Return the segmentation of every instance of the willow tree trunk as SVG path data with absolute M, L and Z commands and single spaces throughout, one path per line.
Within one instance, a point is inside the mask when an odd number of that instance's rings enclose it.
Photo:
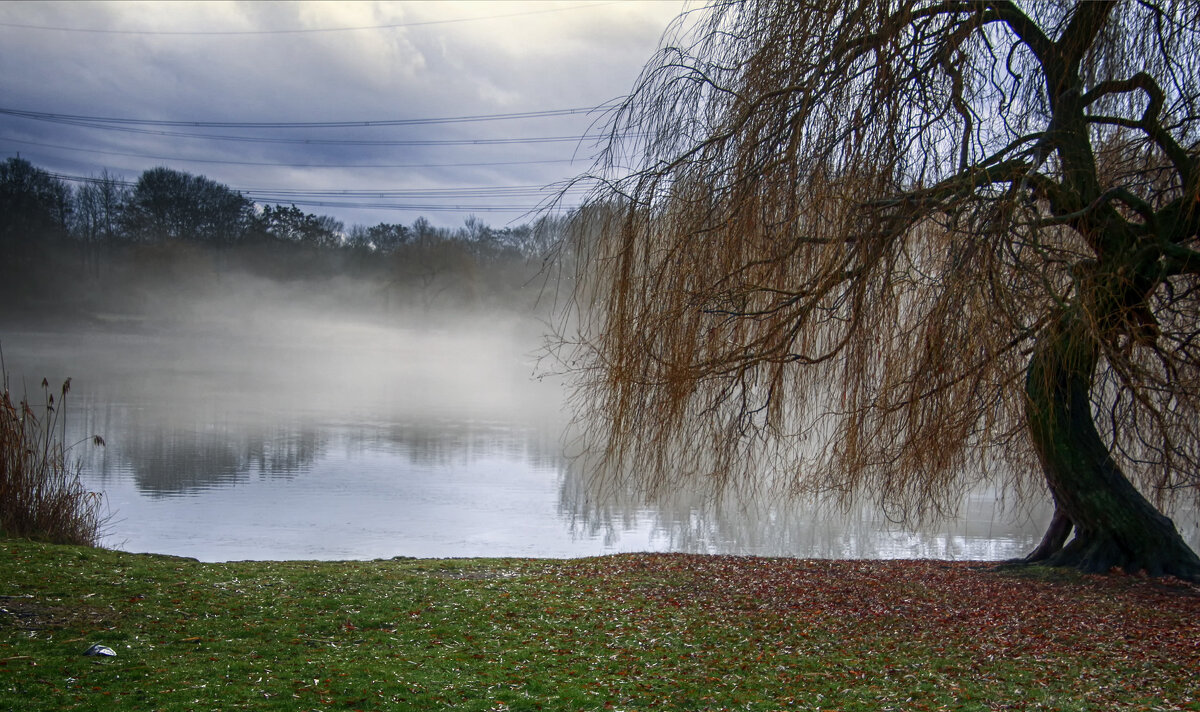
M 1091 409 L 1090 392 L 1100 352 L 1089 331 L 1070 315 L 1038 341 L 1026 375 L 1026 411 L 1029 428 L 1057 508 L 1056 518 L 1064 515 L 1074 527 L 1075 538 L 1057 550 L 1044 542 L 1037 552 L 1046 564 L 1075 567 L 1090 572 L 1106 572 L 1116 566 L 1132 574 L 1143 570 L 1152 575 L 1170 575 L 1200 581 L 1200 560 L 1182 539 L 1172 521 L 1150 504 L 1124 475 L 1096 430 Z M 1051 525 L 1063 526 L 1061 519 Z

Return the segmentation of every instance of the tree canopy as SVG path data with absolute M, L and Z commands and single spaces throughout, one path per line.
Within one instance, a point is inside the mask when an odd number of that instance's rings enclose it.
M 0 166 L 0 246 L 10 248 L 32 233 L 44 238 L 60 238 L 66 235 L 71 209 L 69 188 L 45 171 L 20 158 L 7 158 Z
M 163 167 L 146 170 L 133 187 L 123 213 L 129 232 L 143 242 L 165 239 L 215 243 L 220 241 L 237 242 L 249 228 L 253 214 L 253 203 L 239 193 L 210 179 Z
M 646 67 L 633 93 L 610 116 L 611 139 L 578 239 L 582 398 L 602 472 L 631 472 L 653 494 L 692 477 L 720 490 L 768 485 L 783 491 L 873 497 L 902 516 L 919 518 L 951 511 L 965 487 L 985 477 L 1031 493 L 1043 481 L 1058 511 L 1036 559 L 1105 572 L 1112 566 L 1197 578 L 1200 561 L 1143 493 L 1160 504 L 1200 493 L 1200 3 L 955 0 L 716 2 L 680 18 L 673 37 Z

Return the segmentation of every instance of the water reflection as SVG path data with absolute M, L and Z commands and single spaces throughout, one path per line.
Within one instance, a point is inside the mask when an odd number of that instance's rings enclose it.
M 868 503 L 849 512 L 809 502 L 729 498 L 717 504 L 686 490 L 649 507 L 634 491 L 601 489 L 563 455 L 561 397 L 557 384 L 530 381 L 529 338 L 495 323 L 454 332 L 422 332 L 365 324 L 321 324 L 319 342 L 307 331 L 283 329 L 270 336 L 217 330 L 210 333 L 2 333 L 4 354 L 15 385 L 75 376 L 68 417 L 69 442 L 100 433 L 108 447 L 78 446 L 87 485 L 103 490 L 115 515 L 107 545 L 223 561 L 242 558 L 367 558 L 391 556 L 583 556 L 622 551 L 674 551 L 845 558 L 902 557 L 1001 559 L 1022 555 L 1035 544 L 1050 513 L 1043 507 L 1026 511 L 999 507 L 993 491 L 974 491 L 963 502 L 960 519 L 918 530 L 899 528 Z M 1192 546 L 1200 545 L 1200 524 L 1193 512 L 1175 519 Z
M 994 488 L 981 488 L 964 496 L 957 518 L 914 528 L 890 521 L 871 501 L 844 508 L 820 501 L 729 495 L 717 502 L 693 492 L 679 491 L 648 505 L 638 493 L 628 489 L 618 490 L 590 480 L 585 468 L 570 468 L 561 485 L 560 510 L 575 532 L 584 537 L 602 537 L 609 542 L 619 542 L 623 532 L 648 525 L 669 550 L 702 553 L 829 558 L 929 558 L 998 560 L 1023 556 L 1038 542 L 1051 513 L 1047 504 L 1007 508 Z
M 532 468 L 558 471 L 564 464 L 554 427 L 507 422 L 434 420 L 430 422 L 359 422 L 288 419 L 266 425 L 223 413 L 216 418 L 184 418 L 178 411 L 167 415 L 144 405 L 102 403 L 76 398 L 71 404 L 71 438 L 82 441 L 88 433 L 103 433 L 109 442 L 105 449 L 77 448 L 91 476 L 104 485 L 122 477 L 131 477 L 141 493 L 150 497 L 182 496 L 262 478 L 293 478 L 305 474 L 332 457 L 331 448 L 337 448 L 344 460 L 381 454 L 395 459 L 397 470 L 417 468 L 451 468 L 496 456 L 526 463 Z
M 142 410 L 134 409 L 108 422 L 121 426 L 108 449 L 87 451 L 85 472 L 91 482 L 103 489 L 120 517 L 107 543 L 124 549 L 157 551 L 214 560 L 249 558 L 367 558 L 393 556 L 564 556 L 602 552 L 597 548 L 581 551 L 557 517 L 554 503 L 563 460 L 554 451 L 549 428 L 490 421 L 441 421 L 430 423 L 315 421 L 281 423 L 272 428 L 157 425 L 141 420 Z

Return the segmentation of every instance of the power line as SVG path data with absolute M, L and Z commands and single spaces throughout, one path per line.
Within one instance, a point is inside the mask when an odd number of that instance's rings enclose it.
M 335 198 L 337 191 L 314 191 L 310 197 L 298 191 L 286 193 L 256 190 L 240 190 L 230 188 L 259 204 L 285 203 L 297 206 L 312 207 L 333 207 L 353 209 L 403 211 L 442 212 L 531 212 L 538 206 L 527 204 L 453 204 L 419 203 L 369 202 L 322 199 L 323 193 Z M 72 182 L 89 183 L 101 183 L 104 179 L 55 173 L 48 173 L 55 179 Z M 131 188 L 136 182 L 109 178 L 110 183 Z M 408 199 L 435 198 L 440 196 L 421 196 L 419 191 L 415 191 Z M 351 193 L 360 193 L 367 197 L 374 197 L 377 193 L 369 191 L 347 191 Z M 447 198 L 482 197 L 465 195 L 446 195 Z M 390 191 L 398 198 L 402 197 L 399 191 Z M 545 197 L 543 193 L 530 197 Z M 497 195 L 493 197 L 506 197 L 502 195 Z M 518 195 L 509 197 L 525 197 Z
M 473 17 L 385 24 L 381 25 L 329 28 L 287 29 L 265 30 L 193 31 L 121 30 L 98 28 L 83 28 L 7 23 L 0 22 L 0 26 L 26 30 L 97 34 L 122 35 L 165 36 L 241 36 L 307 34 L 393 29 L 490 20 L 532 15 L 545 14 L 600 7 L 617 4 L 615 1 L 582 5 L 558 6 L 549 9 L 533 10 Z
M 547 191 L 546 186 L 534 185 L 516 186 L 492 186 L 461 188 L 384 189 L 314 189 L 308 190 L 296 189 L 246 188 L 242 191 L 249 193 L 285 196 L 318 197 L 357 197 L 380 198 L 443 197 L 497 197 L 519 195 L 544 195 Z
M 276 202 L 285 203 L 297 200 L 363 199 L 386 200 L 402 200 L 425 199 L 429 200 L 470 199 L 488 200 L 492 199 L 535 198 L 541 199 L 551 195 L 552 191 L 542 188 L 536 189 L 512 190 L 497 189 L 487 190 L 466 190 L 440 191 L 435 190 L 379 191 L 364 190 L 354 191 L 277 191 L 257 189 L 247 189 L 239 191 L 259 202 Z
M 445 168 L 488 167 L 552 164 L 561 163 L 578 163 L 579 159 L 555 159 L 519 161 L 443 163 L 349 164 L 325 164 L 237 161 L 230 160 L 193 158 L 92 149 L 3 137 L 0 141 L 76 152 L 80 152 L 185 163 L 196 163 L 272 167 L 305 168 L 377 168 L 384 169 L 407 168 Z
M 0 115 L 92 129 L 173 137 L 269 144 L 371 146 L 516 145 L 534 143 L 581 142 L 603 136 L 548 136 L 459 139 L 397 139 L 391 140 L 287 138 L 283 137 L 232 135 L 166 130 L 145 127 L 192 127 L 203 128 L 292 129 L 363 128 L 430 125 L 559 117 L 594 112 L 596 108 L 588 107 L 442 117 L 326 122 L 275 121 L 271 122 L 165 120 L 81 115 L 34 111 L 0 107 Z M 511 204 L 512 199 L 531 200 L 540 205 L 555 193 L 546 186 L 517 185 L 457 188 L 325 190 L 307 190 L 283 188 L 233 188 L 255 202 L 280 202 L 308 206 L 382 210 L 430 210 L 496 212 L 531 211 L 537 206 Z M 2 139 L 18 143 L 72 151 L 146 158 L 155 160 L 291 167 L 337 167 L 328 165 L 194 159 L 79 148 L 19 139 Z M 475 167 L 553 163 L 573 163 L 572 158 L 560 160 L 475 162 L 382 165 L 377 167 Z M 61 174 L 50 174 L 61 180 L 88 183 L 99 179 Z M 435 201 L 505 201 L 452 205 L 429 203 Z M 341 164 L 348 168 L 373 167 L 354 164 Z M 119 180 L 118 184 L 132 186 L 134 182 Z M 421 201 L 421 204 L 399 203 L 394 201 Z
M 483 213 L 496 212 L 529 214 L 545 205 L 555 193 L 552 188 L 530 185 L 432 189 L 376 189 L 344 190 L 242 189 L 225 186 L 258 204 L 289 204 L 299 207 L 329 207 L 359 210 L 382 210 L 393 211 Z M 419 200 L 481 199 L 537 198 L 536 202 L 514 203 L 406 203 L 363 201 L 368 199 Z M 49 177 L 64 181 L 89 184 L 108 183 L 132 188 L 137 182 L 125 179 L 103 178 L 48 172 Z M 358 197 L 365 200 L 351 200 Z M 569 193 L 579 193 L 573 189 Z
M 392 200 L 437 199 L 482 199 L 535 198 L 544 199 L 556 193 L 552 187 L 533 185 L 513 185 L 509 186 L 483 186 L 452 188 L 374 189 L 311 189 L 307 190 L 280 188 L 229 188 L 257 202 L 289 203 L 330 207 L 418 209 L 412 206 L 398 206 L 394 203 L 336 201 L 337 198 L 351 199 L 355 198 Z M 90 184 L 107 183 L 128 187 L 136 186 L 136 181 L 124 179 L 102 178 L 56 173 L 47 173 L 53 178 L 64 181 Z M 476 204 L 472 206 L 441 206 L 441 209 L 452 210 L 482 209 L 507 211 L 531 208 L 527 205 Z M 580 193 L 583 187 L 569 189 L 568 193 Z
M 414 204 L 374 203 L 352 203 L 335 201 L 291 200 L 285 202 L 298 207 L 333 207 L 351 209 L 432 212 L 451 212 L 470 213 L 493 212 L 510 212 L 531 213 L 539 207 L 538 205 L 523 204 L 519 205 L 440 205 Z
M 34 111 L 0 107 L 0 113 L 29 119 L 82 125 L 101 124 L 205 128 L 280 128 L 285 129 L 308 128 L 341 128 L 430 125 L 543 118 L 588 114 L 604 108 L 598 107 L 581 107 L 545 110 L 446 117 L 314 122 L 266 122 L 139 119 L 124 117 L 106 117 Z
M 434 188 L 306 189 L 223 186 L 259 204 L 288 204 L 306 208 L 337 208 L 351 210 L 480 213 L 510 213 L 531 214 L 547 206 L 555 196 L 581 196 L 586 189 L 578 184 L 563 191 L 553 186 L 522 185 Z M 50 177 L 62 181 L 85 184 L 109 183 L 125 187 L 135 187 L 138 181 L 121 178 L 84 176 L 52 172 L 46 172 Z M 559 209 L 571 207 L 563 204 Z M 514 199 L 524 201 L 515 204 Z
M 492 145 L 543 143 L 582 142 L 591 139 L 598 140 L 605 139 L 605 135 L 540 136 L 536 137 L 517 137 L 486 139 L 398 139 L 387 140 L 290 138 L 243 136 L 219 134 L 208 134 L 147 129 L 67 119 L 37 118 L 41 121 L 96 129 L 148 135 L 248 143 L 263 143 L 305 145 L 406 146 Z

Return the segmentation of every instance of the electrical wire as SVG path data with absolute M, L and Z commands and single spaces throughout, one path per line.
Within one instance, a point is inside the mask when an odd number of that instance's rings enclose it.
M 433 125 L 559 117 L 593 113 L 605 109 L 601 107 L 580 107 L 519 112 L 424 118 L 311 122 L 282 122 L 219 121 L 142 119 L 123 117 L 109 117 L 67 114 L 0 107 L 0 113 L 29 119 L 82 125 L 99 124 L 207 128 L 264 128 L 297 129 Z
M 531 212 L 558 193 L 553 187 L 532 185 L 486 186 L 458 188 L 386 189 L 318 189 L 228 188 L 255 202 L 266 204 L 272 203 L 311 207 L 331 207 L 380 210 L 474 212 Z M 461 204 L 377 202 L 379 200 L 450 200 L 473 199 L 479 200 L 525 198 L 536 199 L 536 204 L 524 203 L 479 203 Z M 124 179 L 102 178 L 56 173 L 47 173 L 53 178 L 63 181 L 90 184 L 108 183 L 133 188 L 138 182 Z M 583 191 L 583 187 L 573 186 L 560 195 L 577 195 Z M 370 202 L 343 200 L 337 198 L 375 199 Z
M 337 189 L 323 188 L 315 189 L 271 188 L 255 187 L 229 188 L 238 192 L 280 195 L 357 197 L 393 197 L 470 196 L 475 197 L 520 194 L 543 194 L 548 190 L 547 186 L 534 184 L 523 185 L 458 187 L 450 188 L 399 188 Z M 91 176 L 82 176 L 52 172 L 46 172 L 50 177 L 66 181 L 84 183 L 107 183 L 130 187 L 136 186 L 137 181 L 120 178 L 102 178 Z
M 350 209 L 406 211 L 479 213 L 484 212 L 531 213 L 538 209 L 539 205 L 522 204 L 518 205 L 478 205 L 472 204 L 458 205 L 408 204 L 380 203 L 369 203 L 305 200 L 282 201 L 298 207 L 333 207 Z M 256 201 L 254 202 L 273 202 L 275 201 Z
M 158 36 L 249 36 L 311 34 L 395 29 L 490 20 L 595 8 L 618 4 L 617 1 L 582 5 L 558 6 L 546 9 L 515 12 L 472 17 L 385 24 L 381 25 L 329 28 L 308 28 L 296 29 L 215 31 L 209 30 L 179 31 L 144 30 L 119 30 L 99 28 L 82 28 L 55 26 L 44 26 L 16 23 L 0 22 L 0 27 L 5 27 L 24 30 L 97 34 Z
M 370 164 L 349 163 L 345 164 L 325 164 L 239 161 L 216 159 L 193 158 L 92 149 L 11 138 L 0 137 L 0 141 L 68 151 L 137 158 L 143 158 L 180 163 L 195 163 L 271 167 L 304 168 L 344 168 L 367 169 L 493 167 L 588 162 L 584 159 L 553 159 L 522 161 L 472 162 L 450 163 L 416 163 Z
M 543 136 L 539 137 L 516 137 L 485 139 L 403 139 L 389 140 L 341 139 L 280 138 L 196 133 L 145 129 L 123 126 L 69 120 L 49 119 L 36 119 L 60 124 L 136 134 L 235 142 L 304 145 L 379 146 L 440 146 L 463 145 L 499 145 L 574 142 L 584 142 L 590 139 L 599 141 L 608 137 L 602 135 Z
M 580 142 L 601 136 L 555 136 L 466 139 L 404 139 L 390 140 L 289 138 L 266 136 L 242 136 L 142 128 L 146 126 L 216 128 L 283 129 L 325 129 L 329 128 L 411 126 L 559 117 L 594 112 L 596 108 L 574 108 L 459 116 L 368 121 L 304 122 L 189 121 L 93 116 L 22 110 L 0 107 L 0 115 L 94 129 L 187 138 L 271 144 L 387 146 L 501 145 L 536 143 Z M 257 202 L 291 203 L 296 205 L 361 209 L 505 212 L 534 210 L 536 206 L 511 204 L 512 199 L 531 200 L 542 206 L 555 192 L 546 186 L 515 185 L 449 188 L 401 189 L 348 189 L 230 188 Z M 191 159 L 86 149 L 15 139 L 2 139 L 19 143 L 68 150 L 185 162 Z M 393 164 L 397 167 L 458 167 L 566 162 L 573 163 L 572 158 L 554 161 L 470 162 L 439 164 Z M 62 174 L 50 174 L 60 180 L 83 183 L 99 182 L 104 179 Z M 289 164 L 198 159 L 198 162 L 249 165 L 282 166 Z M 503 204 L 481 201 L 471 205 L 427 203 L 431 200 L 507 201 Z M 409 201 L 422 200 L 421 205 L 381 201 Z M 116 180 L 119 185 L 134 186 L 134 181 Z M 559 198 L 574 192 L 573 188 L 559 194 Z M 316 167 L 311 164 L 290 164 L 297 167 Z M 352 169 L 362 166 L 345 164 Z
M 423 212 L 512 213 L 531 214 L 554 202 L 570 197 L 581 197 L 586 188 L 582 184 L 563 187 L 532 185 L 511 185 L 444 188 L 307 189 L 246 187 L 225 187 L 259 204 L 289 204 L 305 208 L 322 207 L 361 210 L 412 211 Z M 84 176 L 53 172 L 46 172 L 51 178 L 67 182 L 86 184 L 108 183 L 132 189 L 138 181 L 121 178 Z M 571 209 L 569 199 L 556 209 Z M 449 204 L 430 201 L 473 201 L 468 203 L 456 202 Z M 513 198 L 529 202 L 512 203 Z M 379 201 L 424 201 L 420 202 L 383 202 Z M 477 202 L 502 200 L 507 202 Z

